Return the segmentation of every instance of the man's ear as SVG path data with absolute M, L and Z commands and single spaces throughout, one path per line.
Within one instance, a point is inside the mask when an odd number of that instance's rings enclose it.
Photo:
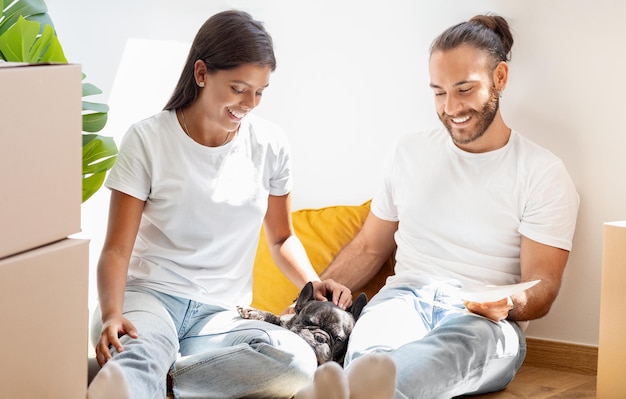
M 304 305 L 308 302 L 314 300 L 314 292 L 312 282 L 307 282 L 301 291 L 296 301 L 295 308 L 295 313 L 298 314 Z
M 509 69 L 507 63 L 501 60 L 496 67 L 493 72 L 493 80 L 495 88 L 498 92 L 502 92 L 506 87 L 508 80 L 508 73 Z

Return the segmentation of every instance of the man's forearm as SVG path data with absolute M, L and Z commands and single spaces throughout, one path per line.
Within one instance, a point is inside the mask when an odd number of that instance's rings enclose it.
M 537 319 L 546 315 L 550 309 L 559 291 L 559 285 L 548 281 L 542 281 L 534 287 L 512 296 L 513 304 L 513 308 L 509 313 L 508 319 L 516 321 L 524 321 Z
M 353 292 L 362 288 L 374 277 L 393 253 L 396 247 L 394 235 L 398 227 L 398 222 L 392 222 L 381 219 L 370 213 L 361 229 L 351 242 L 342 249 L 321 276 L 323 279 L 330 278 L 348 287 Z
M 321 275 L 321 279 L 332 279 L 346 286 L 353 292 L 360 289 L 364 286 L 375 276 L 387 259 L 382 257 L 366 253 L 355 245 L 349 245 L 340 252 Z

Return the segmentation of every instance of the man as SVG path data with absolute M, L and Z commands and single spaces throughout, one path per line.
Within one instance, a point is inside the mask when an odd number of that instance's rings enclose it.
M 431 131 L 410 135 L 400 140 L 386 170 L 381 191 L 373 198 L 370 214 L 357 236 L 338 254 L 323 275 L 357 290 L 374 275 L 389 256 L 396 250 L 395 274 L 365 308 L 352 333 L 344 365 L 350 375 L 352 363 L 366 354 L 384 353 L 391 357 L 396 369 L 395 398 L 443 398 L 502 390 L 513 378 L 525 357 L 525 339 L 523 328 L 527 321 L 545 316 L 557 296 L 573 238 L 579 202 L 575 187 L 563 164 L 556 156 L 526 139 L 506 125 L 499 110 L 499 98 L 508 81 L 508 62 L 513 40 L 507 21 L 501 17 L 480 15 L 444 31 L 432 44 L 429 63 L 430 85 L 434 93 L 436 110 L 444 127 Z M 510 296 L 481 303 L 467 301 L 457 293 L 460 287 L 479 284 L 505 285 L 540 279 L 535 286 Z

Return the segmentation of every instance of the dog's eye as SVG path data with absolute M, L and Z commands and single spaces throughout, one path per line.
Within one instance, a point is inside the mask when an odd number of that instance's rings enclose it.
M 323 334 L 315 334 L 315 340 L 319 343 L 326 343 L 327 339 L 325 335 Z

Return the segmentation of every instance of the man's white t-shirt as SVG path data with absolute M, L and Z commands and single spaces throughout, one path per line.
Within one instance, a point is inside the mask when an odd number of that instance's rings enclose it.
M 145 201 L 145 206 L 130 263 L 127 284 L 144 286 L 175 296 L 226 307 L 250 304 L 252 295 L 252 270 L 262 223 L 267 207 L 268 195 L 283 196 L 291 191 L 291 167 L 289 150 L 285 134 L 275 125 L 252 115 L 246 116 L 233 140 L 221 147 L 208 147 L 198 144 L 186 135 L 178 123 L 175 111 L 163 111 L 156 115 L 133 125 L 124 136 L 118 158 L 107 179 L 106 186 Z
M 400 222 L 395 237 L 397 245 L 395 275 L 388 279 L 388 285 L 405 285 L 431 278 L 438 281 L 456 280 L 461 283 L 512 284 L 520 281 L 520 240 L 522 235 L 541 243 L 567 250 L 571 249 L 579 202 L 579 198 L 574 185 L 562 161 L 550 152 L 513 131 L 507 144 L 498 150 L 484 153 L 468 153 L 455 146 L 444 127 L 404 137 L 398 142 L 385 174 L 383 187 L 373 199 L 371 206 L 372 213 L 381 219 Z

